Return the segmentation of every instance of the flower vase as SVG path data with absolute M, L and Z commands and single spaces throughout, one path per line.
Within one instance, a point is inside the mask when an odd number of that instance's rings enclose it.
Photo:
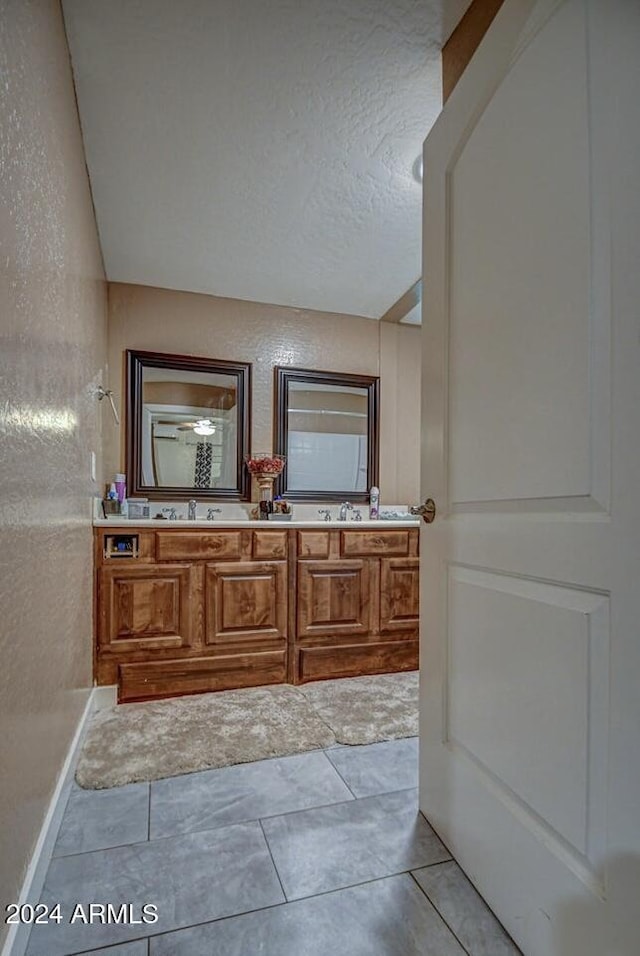
M 255 475 L 259 490 L 258 515 L 260 520 L 268 520 L 269 516 L 273 511 L 273 488 L 277 475 L 272 473 L 259 473 Z
M 257 453 L 246 457 L 246 465 L 249 472 L 256 480 L 259 490 L 259 500 L 257 508 L 258 518 L 262 520 L 268 520 L 269 516 L 273 511 L 273 484 L 283 470 L 285 462 L 285 456 L 263 453 Z

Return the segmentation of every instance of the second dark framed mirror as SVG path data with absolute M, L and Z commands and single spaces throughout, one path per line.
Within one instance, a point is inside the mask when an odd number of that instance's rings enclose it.
M 185 355 L 129 350 L 127 356 L 127 481 L 129 494 L 159 499 L 187 499 L 250 500 L 250 480 L 244 462 L 250 446 L 250 364 Z
M 373 376 L 281 367 L 275 367 L 274 434 L 274 452 L 286 456 L 286 463 L 276 492 L 293 501 L 368 501 L 370 487 L 378 485 L 379 461 L 379 379 Z

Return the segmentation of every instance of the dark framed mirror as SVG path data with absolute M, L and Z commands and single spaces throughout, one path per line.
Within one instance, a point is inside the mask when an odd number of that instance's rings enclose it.
M 368 501 L 370 487 L 378 485 L 379 461 L 379 378 L 371 376 L 280 367 L 275 368 L 274 430 L 275 442 L 274 452 L 286 457 L 285 467 L 278 483 L 277 492 L 292 501 Z
M 250 364 L 166 353 L 127 350 L 127 373 L 126 434 L 128 495 L 159 499 L 179 499 L 250 500 L 250 478 L 244 463 L 250 449 Z

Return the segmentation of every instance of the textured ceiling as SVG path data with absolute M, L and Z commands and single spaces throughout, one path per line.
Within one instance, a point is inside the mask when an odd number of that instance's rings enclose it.
M 420 276 L 421 190 L 411 174 L 423 140 L 440 109 L 440 47 L 468 5 L 467 1 L 413 0 L 64 0 L 63 5 L 100 236 L 108 279 L 378 318 Z

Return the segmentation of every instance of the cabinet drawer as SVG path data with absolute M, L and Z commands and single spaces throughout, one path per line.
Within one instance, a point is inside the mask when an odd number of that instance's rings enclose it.
M 371 531 L 341 531 L 341 554 L 345 557 L 405 556 L 409 554 L 409 530 Z
M 156 555 L 158 561 L 175 560 L 191 560 L 236 559 L 242 556 L 242 531 L 233 531 L 213 533 L 197 531 L 192 532 L 162 531 L 156 533 Z
M 418 668 L 418 641 L 386 642 L 324 647 L 302 648 L 299 651 L 297 683 L 330 678 L 338 678 L 414 670 Z
M 118 703 L 126 702 L 278 683 L 283 683 L 286 678 L 285 651 L 269 651 L 252 654 L 237 654 L 215 657 L 182 659 L 125 664 L 119 666 L 119 684 Z
M 283 559 L 287 556 L 287 531 L 253 531 L 252 557 L 256 560 Z
M 299 558 L 328 558 L 329 554 L 329 532 L 323 531 L 298 531 L 297 536 Z

